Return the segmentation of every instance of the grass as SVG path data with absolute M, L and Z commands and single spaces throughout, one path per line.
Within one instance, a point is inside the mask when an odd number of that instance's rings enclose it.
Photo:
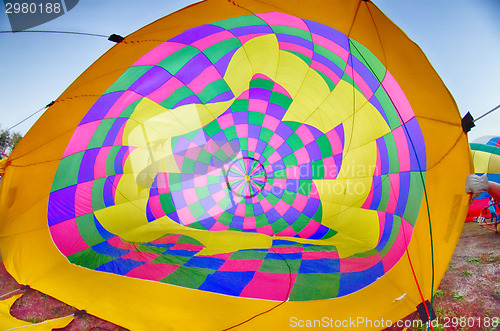
M 468 270 L 464 270 L 462 273 L 463 276 L 471 276 L 473 274 L 472 271 Z

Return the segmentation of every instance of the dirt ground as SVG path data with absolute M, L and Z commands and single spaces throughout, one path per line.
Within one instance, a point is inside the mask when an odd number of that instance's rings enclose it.
M 498 326 L 498 319 L 500 315 L 500 235 L 475 223 L 466 223 L 449 266 L 448 270 L 443 279 L 434 300 L 434 309 L 440 323 L 434 326 L 434 330 L 500 330 Z M 11 309 L 11 314 L 17 318 L 36 323 L 48 319 L 60 317 L 77 312 L 77 310 L 33 289 L 26 289 L 14 294 L 25 293 L 14 304 Z M 80 330 L 126 330 L 118 326 L 88 314 L 81 312 L 66 328 L 57 330 L 75 331 Z M 20 286 L 6 271 L 2 263 L 0 265 L 0 296 L 20 288 Z M 418 319 L 417 314 L 411 314 L 407 319 Z M 425 330 L 425 328 L 409 328 L 406 330 Z M 390 328 L 390 330 L 402 330 L 400 329 Z

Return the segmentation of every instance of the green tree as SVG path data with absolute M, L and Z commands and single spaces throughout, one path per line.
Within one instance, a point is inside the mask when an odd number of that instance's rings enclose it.
M 12 151 L 22 138 L 22 135 L 18 132 L 11 132 L 8 130 L 0 130 L 0 152 L 3 154 L 8 154 Z

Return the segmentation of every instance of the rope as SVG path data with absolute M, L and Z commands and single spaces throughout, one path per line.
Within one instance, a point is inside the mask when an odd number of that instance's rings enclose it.
M 19 288 L 17 289 L 12 291 L 4 294 L 2 295 L 0 295 L 0 300 L 9 295 L 19 291 L 23 290 L 23 288 Z
M 59 320 L 64 319 L 71 316 L 75 316 L 75 314 L 72 314 L 58 318 L 47 320 L 37 323 L 33 323 L 33 324 L 16 327 L 4 330 L 6 331 L 19 329 L 24 328 L 41 325 L 41 324 L 50 323 Z
M 24 119 L 7 129 L 6 131 L 9 131 L 14 128 L 21 124 L 27 120 L 32 117 L 36 114 L 48 108 L 55 103 L 54 102 L 53 100 L 52 102 L 40 109 L 36 111 Z
M 499 105 L 490 110 L 484 114 L 475 119 L 474 122 L 476 122 L 480 119 L 488 115 L 496 110 L 500 108 L 500 103 Z
M 13 31 L 7 31 L 3 30 L 5 31 L 0 31 L 0 33 L 42 33 L 61 34 L 82 35 L 86 36 L 90 36 L 107 38 L 110 36 L 99 34 L 88 33 L 82 32 L 68 31 L 64 31 L 44 30 L 33 30 Z

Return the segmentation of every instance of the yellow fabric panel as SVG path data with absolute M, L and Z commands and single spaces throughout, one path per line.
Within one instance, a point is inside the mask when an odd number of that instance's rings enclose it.
M 0 327 L 2 327 L 2 330 L 8 330 L 22 328 L 29 328 L 29 330 L 48 331 L 59 328 L 62 328 L 66 326 L 74 319 L 74 315 L 66 316 L 66 317 L 43 321 L 38 323 L 33 323 L 17 319 L 10 314 L 10 307 L 14 304 L 16 300 L 22 296 L 22 293 L 11 297 L 7 299 L 0 301 Z
M 476 173 L 487 173 L 488 171 L 491 155 L 493 154 L 482 151 L 474 151 L 473 158 L 474 164 L 474 168 Z
M 488 171 L 486 172 L 493 174 L 500 174 L 500 155 L 491 154 L 491 155 L 488 166 Z

